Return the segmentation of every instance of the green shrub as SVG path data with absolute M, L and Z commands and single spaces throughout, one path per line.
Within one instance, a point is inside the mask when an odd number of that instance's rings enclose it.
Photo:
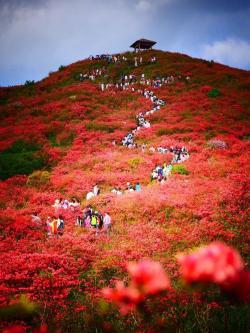
M 63 71 L 66 67 L 62 65 L 58 68 L 59 71 Z
M 47 135 L 47 137 L 50 142 L 52 147 L 66 147 L 71 145 L 75 137 L 75 134 L 71 132 L 72 133 L 63 133 L 65 132 L 59 133 L 53 132 L 49 132 Z
M 93 122 L 91 122 L 86 125 L 86 129 L 90 131 L 100 131 L 109 133 L 113 133 L 115 129 L 115 128 L 104 124 L 100 124 Z
M 190 172 L 184 167 L 186 166 L 180 165 L 174 165 L 173 168 L 172 172 L 178 174 L 184 175 L 188 175 Z
M 169 206 L 165 208 L 165 215 L 166 221 L 169 221 L 171 217 L 173 212 L 174 212 L 175 208 L 171 206 Z
M 142 163 L 142 159 L 140 157 L 136 157 L 131 159 L 128 161 L 128 162 L 130 166 L 134 171 L 135 168 L 136 170 L 138 166 Z
M 157 136 L 170 135 L 180 133 L 192 132 L 192 129 L 188 128 L 162 128 L 160 129 L 156 132 Z
M 35 187 L 40 187 L 40 186 L 48 184 L 50 180 L 50 174 L 48 171 L 44 171 L 39 170 L 35 171 L 30 175 L 29 176 L 27 181 L 27 185 Z
M 25 84 L 23 84 L 27 87 L 34 87 L 35 83 L 35 81 L 33 80 L 26 80 Z
M 243 136 L 242 139 L 243 140 L 250 140 L 250 134 L 247 134 Z
M 0 105 L 6 105 L 8 103 L 8 99 L 6 98 L 0 98 Z
M 37 144 L 29 143 L 20 140 L 13 143 L 12 147 L 0 153 L 0 179 L 3 180 L 18 174 L 31 174 L 34 170 L 42 168 L 45 164 L 44 158 L 38 153 L 39 147 Z
M 220 91 L 218 89 L 214 88 L 208 92 L 208 97 L 215 98 L 221 95 L 222 95 Z

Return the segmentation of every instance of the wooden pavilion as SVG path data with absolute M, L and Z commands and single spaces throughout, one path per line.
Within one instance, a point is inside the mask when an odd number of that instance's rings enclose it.
M 145 39 L 140 39 L 136 41 L 129 47 L 134 48 L 135 52 L 147 49 L 152 49 L 153 45 L 157 44 L 155 43 L 157 42 L 153 41 Z

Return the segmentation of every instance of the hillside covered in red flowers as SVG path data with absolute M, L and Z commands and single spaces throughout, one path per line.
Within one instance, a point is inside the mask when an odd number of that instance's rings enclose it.
M 0 178 L 0 278 L 0 317 L 6 332 L 28 332 L 36 328 L 37 332 L 208 332 L 246 332 L 249 324 L 247 319 L 248 309 L 246 303 L 250 277 L 245 273 L 249 259 L 249 148 L 250 76 L 249 72 L 179 54 L 152 50 L 141 53 L 142 60 L 135 67 L 134 54 L 127 53 L 110 62 L 105 59 L 87 59 L 59 69 L 40 82 L 27 81 L 25 85 L 0 89 Z M 227 277 L 217 274 L 222 264 L 210 266 L 212 274 L 198 272 L 194 277 L 194 266 L 179 267 L 189 259 L 179 255 L 210 244 L 212 251 L 224 253 L 231 258 L 230 265 L 245 276 L 241 279 L 230 271 L 230 285 L 234 278 L 233 289 L 229 286 Z M 110 234 L 93 232 L 76 224 L 76 218 L 89 203 L 96 210 L 110 213 L 112 224 Z M 143 128 L 135 134 L 137 146 L 130 149 L 120 143 L 125 135 L 135 128 L 137 114 L 152 109 L 152 102 L 139 92 L 149 88 L 166 104 L 149 116 L 150 128 Z M 156 147 L 186 147 L 190 158 L 175 166 L 165 182 L 151 181 L 151 173 L 156 165 L 169 164 L 174 156 L 169 151 L 163 154 Z M 46 227 L 47 217 L 63 214 L 65 225 L 62 235 L 48 235 Z M 76 198 L 81 204 L 75 209 L 56 209 L 53 205 L 57 198 L 69 199 Z M 140 183 L 142 190 L 118 195 L 111 192 L 114 188 L 125 189 L 128 182 L 132 184 Z M 138 79 L 132 85 L 121 89 L 122 77 L 132 75 Z M 87 202 L 86 196 L 97 183 L 101 193 Z M 174 79 L 159 86 L 150 83 L 169 77 Z M 30 216 L 36 212 L 41 221 L 37 224 Z M 206 252 L 191 260 L 206 260 Z M 99 72 L 94 80 L 89 78 L 90 74 Z M 130 287 L 127 270 L 133 279 Z M 89 77 L 80 79 L 87 72 Z

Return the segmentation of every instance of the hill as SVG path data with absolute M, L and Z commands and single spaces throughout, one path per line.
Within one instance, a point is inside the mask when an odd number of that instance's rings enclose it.
M 25 85 L 0 89 L 0 115 L 1 119 L 0 146 L 0 182 L 1 278 L 1 305 L 6 306 L 21 294 L 25 294 L 40 307 L 27 325 L 33 326 L 46 321 L 52 328 L 59 324 L 64 332 L 134 331 L 143 325 L 147 316 L 161 328 L 184 332 L 225 331 L 225 325 L 229 325 L 232 332 L 243 332 L 246 327 L 246 305 L 237 306 L 224 299 L 216 288 L 209 292 L 204 300 L 200 292 L 194 295 L 182 290 L 176 257 L 178 253 L 218 240 L 236 248 L 247 263 L 249 232 L 248 224 L 249 200 L 249 96 L 250 76 L 249 72 L 179 54 L 153 50 L 142 52 L 142 63 L 135 67 L 134 53 L 121 54 L 118 61 L 103 59 L 87 59 L 59 69 L 40 82 L 27 81 Z M 114 285 L 115 281 L 127 277 L 126 266 L 128 262 L 144 259 L 160 261 L 177 288 L 143 311 L 146 318 L 138 316 L 119 317 L 117 310 L 100 300 L 102 288 Z M 76 226 L 76 217 L 80 214 L 79 210 L 65 209 L 57 210 L 52 206 L 57 198 L 69 199 L 77 197 L 83 209 L 89 202 L 96 211 L 109 212 L 112 219 L 112 229 L 109 237 Z M 136 115 L 152 109 L 152 101 L 137 91 L 145 88 L 153 92 L 167 104 L 147 116 L 151 126 L 139 130 L 135 135 L 137 147 L 130 149 L 120 144 L 124 136 L 136 127 Z M 176 165 L 165 183 L 150 180 L 152 170 L 158 165 L 171 163 L 173 155 L 169 147 L 186 147 L 189 159 Z M 62 237 L 48 237 L 45 226 L 47 217 L 63 213 L 65 228 Z M 128 182 L 141 184 L 143 190 L 118 196 L 110 192 L 115 187 L 125 188 Z M 125 76 L 134 75 L 138 81 L 124 89 L 111 84 L 126 82 Z M 87 202 L 86 195 L 97 183 L 102 193 Z M 29 216 L 36 211 L 43 222 L 36 225 Z M 157 153 L 157 147 L 168 147 L 167 153 Z M 152 86 L 153 81 L 161 80 L 161 87 Z M 96 79 L 89 77 L 94 73 Z M 225 320 L 220 323 L 221 315 Z M 209 319 L 201 321 L 207 315 Z

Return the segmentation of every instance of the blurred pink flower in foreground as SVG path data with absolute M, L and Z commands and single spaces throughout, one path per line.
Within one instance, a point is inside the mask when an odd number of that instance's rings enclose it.
M 103 293 L 106 298 L 120 306 L 120 310 L 122 314 L 126 314 L 128 311 L 132 310 L 141 302 L 145 300 L 148 295 L 156 294 L 169 288 L 170 288 L 170 282 L 160 263 L 149 261 L 143 261 L 137 264 L 133 263 L 128 264 L 128 271 L 130 274 L 132 279 L 131 284 L 127 287 L 124 286 L 123 282 L 119 281 L 114 289 L 108 288 L 103 289 Z
M 143 261 L 137 264 L 135 263 L 129 263 L 127 269 L 131 276 L 133 286 L 139 289 L 142 293 L 147 294 L 156 294 L 166 289 L 170 288 L 170 282 L 160 263 L 156 262 L 148 261 Z
M 136 288 L 132 287 L 125 287 L 123 283 L 124 282 L 118 281 L 115 288 L 114 289 L 110 288 L 104 288 L 103 291 L 104 296 L 111 301 L 117 304 L 120 308 L 121 313 L 124 314 L 128 313 L 131 309 L 132 311 L 141 300 L 142 302 L 142 298 L 139 292 Z
M 234 249 L 219 242 L 215 242 L 205 247 L 201 248 L 195 252 L 187 255 L 182 255 L 178 256 L 178 261 L 181 266 L 180 270 L 183 277 L 185 281 L 189 283 L 196 282 L 211 282 L 216 283 L 223 287 L 229 286 L 238 281 L 240 274 L 244 267 L 244 263 L 238 252 Z

